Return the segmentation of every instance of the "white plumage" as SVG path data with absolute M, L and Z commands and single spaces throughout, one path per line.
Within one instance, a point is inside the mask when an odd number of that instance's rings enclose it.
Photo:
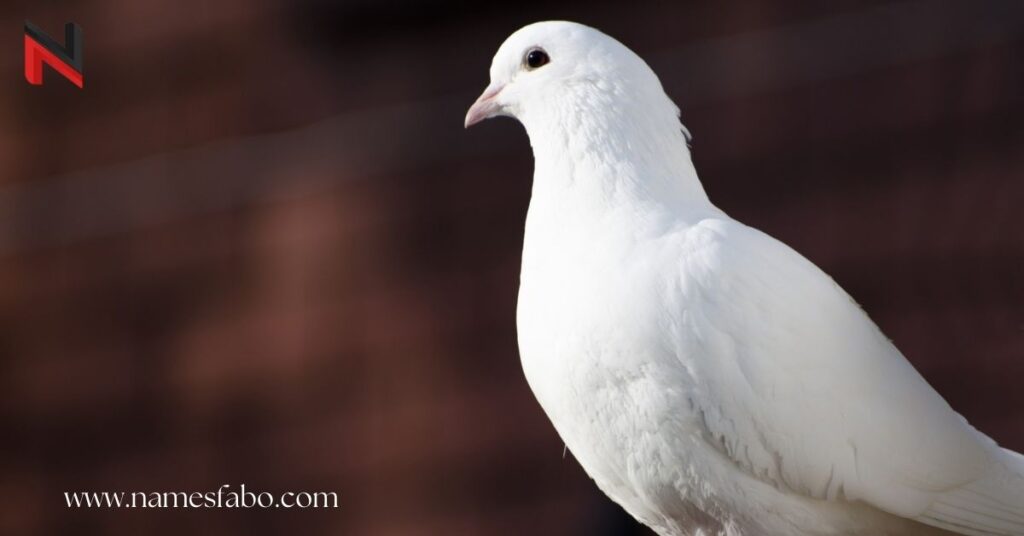
M 494 115 L 513 115 L 527 128 L 536 161 L 533 192 L 526 225 L 518 314 L 519 341 L 524 372 L 535 395 L 570 450 L 605 493 L 661 535 L 896 535 L 957 533 L 978 536 L 1024 536 L 1024 457 L 1003 449 L 968 424 L 926 382 L 858 306 L 829 276 L 785 244 L 734 220 L 709 202 L 694 170 L 677 110 L 648 66 L 624 45 L 593 29 L 570 22 L 542 22 L 516 31 L 500 48 L 491 64 L 491 84 L 466 117 L 467 126 Z

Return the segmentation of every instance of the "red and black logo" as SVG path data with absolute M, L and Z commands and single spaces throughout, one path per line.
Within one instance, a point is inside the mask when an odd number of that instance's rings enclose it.
M 24 42 L 25 46 L 24 65 L 26 80 L 31 84 L 40 86 L 43 82 L 43 64 L 48 65 L 79 88 L 83 88 L 83 41 L 81 28 L 73 23 L 66 23 L 65 28 L 65 43 L 63 47 L 39 28 L 26 20 Z

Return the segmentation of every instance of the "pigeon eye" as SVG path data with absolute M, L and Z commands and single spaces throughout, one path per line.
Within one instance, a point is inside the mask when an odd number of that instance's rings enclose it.
M 528 51 L 524 59 L 525 65 L 530 69 L 535 69 L 549 63 L 550 59 L 547 53 L 543 50 L 539 48 L 535 48 Z

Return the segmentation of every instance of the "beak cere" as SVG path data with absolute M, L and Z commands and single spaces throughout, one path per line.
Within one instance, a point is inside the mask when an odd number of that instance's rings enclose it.
M 492 86 L 487 87 L 481 95 L 469 109 L 465 118 L 464 126 L 467 128 L 484 120 L 496 115 L 501 112 L 501 107 L 495 100 L 503 87 L 502 85 Z

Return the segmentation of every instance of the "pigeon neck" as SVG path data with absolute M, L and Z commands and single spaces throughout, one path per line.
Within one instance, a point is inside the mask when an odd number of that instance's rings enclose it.
M 565 114 L 549 113 L 537 118 L 528 117 L 524 122 L 531 140 L 535 159 L 534 203 L 550 198 L 553 203 L 584 203 L 596 210 L 620 208 L 637 209 L 642 207 L 677 215 L 695 211 L 702 212 L 711 205 L 694 169 L 685 137 L 674 108 L 666 96 L 665 100 L 671 108 L 660 114 L 645 113 L 630 106 L 613 107 L 596 110 L 567 109 Z

